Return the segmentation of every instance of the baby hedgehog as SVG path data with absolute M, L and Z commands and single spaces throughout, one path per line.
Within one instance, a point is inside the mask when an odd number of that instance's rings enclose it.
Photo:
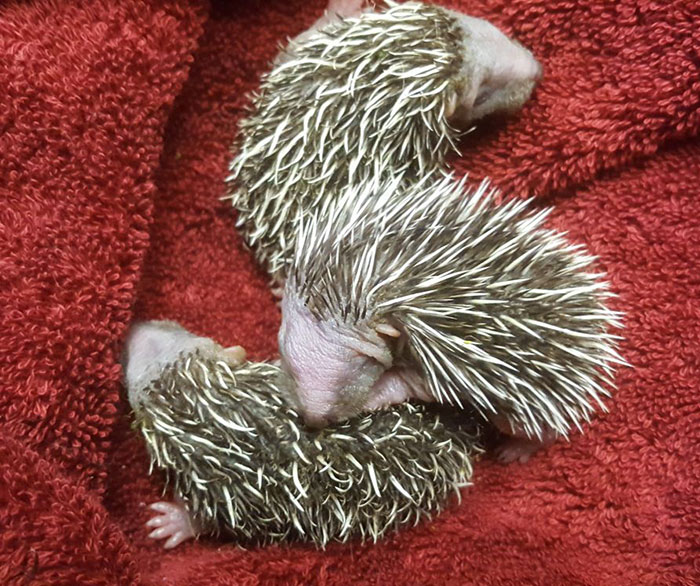
M 461 406 L 469 405 L 511 434 L 543 439 L 552 431 L 563 437 L 585 420 L 608 393 L 603 385 L 612 383 L 613 365 L 623 363 L 616 350 L 616 339 L 607 329 L 620 327 L 619 315 L 604 305 L 610 294 L 601 274 L 590 273 L 593 258 L 542 224 L 550 211 L 526 212 L 528 201 L 512 200 L 497 206 L 486 182 L 474 191 L 451 178 L 427 178 L 406 188 L 400 179 L 372 180 L 342 191 L 330 213 L 312 214 L 303 223 L 282 301 L 283 318 L 279 338 L 283 369 L 293 378 L 299 408 L 307 422 L 320 426 L 413 398 Z
M 386 11 L 364 12 L 355 17 L 321 21 L 321 29 L 308 31 L 292 42 L 273 70 L 264 76 L 249 116 L 242 121 L 231 167 L 231 202 L 239 210 L 238 225 L 260 261 L 281 284 L 293 251 L 300 216 L 312 210 L 327 210 L 339 188 L 371 176 L 390 177 L 400 172 L 407 181 L 444 169 L 445 160 L 459 134 L 456 129 L 493 112 L 516 112 L 529 97 L 542 69 L 529 51 L 508 38 L 490 23 L 436 6 L 415 2 L 396 4 L 388 1 Z M 346 16 L 358 2 L 334 0 L 330 8 Z
M 166 547 L 172 547 L 199 533 L 217 533 L 222 530 L 245 542 L 269 542 L 296 539 L 308 540 L 321 547 L 331 540 L 343 541 L 355 536 L 376 540 L 387 531 L 408 523 L 414 524 L 442 507 L 449 496 L 468 484 L 472 473 L 472 457 L 477 453 L 475 425 L 448 414 L 409 404 L 317 431 L 307 429 L 286 398 L 284 374 L 274 364 L 245 362 L 242 348 L 224 350 L 210 339 L 197 337 L 172 322 L 137 323 L 128 337 L 125 361 L 126 381 L 137 428 L 144 437 L 153 464 L 167 473 L 179 503 L 156 503 L 151 507 L 160 514 L 149 521 L 153 538 L 167 538 Z

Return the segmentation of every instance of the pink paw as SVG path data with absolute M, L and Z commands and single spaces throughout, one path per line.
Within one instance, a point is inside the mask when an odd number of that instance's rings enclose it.
M 196 536 L 196 533 L 190 518 L 183 505 L 174 503 L 162 502 L 157 502 L 152 504 L 149 508 L 160 514 L 150 519 L 146 524 L 147 527 L 156 528 L 148 536 L 153 539 L 161 539 L 168 538 L 164 545 L 164 549 L 171 549 L 184 542 Z
M 541 442 L 520 438 L 511 437 L 503 440 L 501 444 L 495 448 L 495 456 L 498 461 L 503 464 L 508 464 L 514 462 L 526 463 L 534 453 L 544 446 Z
M 235 366 L 239 366 L 246 361 L 246 353 L 245 349 L 241 346 L 234 346 L 223 349 L 223 353 L 226 358 L 228 362 Z

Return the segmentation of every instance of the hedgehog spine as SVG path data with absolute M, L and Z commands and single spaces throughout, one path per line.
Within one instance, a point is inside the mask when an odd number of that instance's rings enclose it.
M 361 181 L 369 177 L 402 173 L 407 177 L 420 177 L 443 169 L 446 156 L 455 149 L 457 131 L 448 124 L 445 112 L 456 101 L 462 64 L 461 46 L 464 33 L 448 13 L 439 7 L 410 2 L 400 5 L 389 2 L 387 11 L 341 20 L 311 34 L 303 43 L 290 47 L 289 59 L 264 76 L 260 91 L 253 96 L 253 111 L 240 124 L 240 136 L 228 181 L 234 184 L 229 197 L 239 212 L 238 225 L 272 274 L 282 274 L 288 263 L 297 228 L 294 217 L 305 210 L 327 205 L 330 193 L 348 183 Z M 299 103 L 308 111 L 299 115 Z M 355 104 L 362 104 L 360 119 Z
M 388 181 L 375 180 L 347 188 L 329 213 L 315 214 L 303 222 L 285 294 L 299 298 L 319 321 L 333 321 L 348 329 L 389 321 L 406 335 L 407 351 L 396 359 L 418 364 L 435 399 L 459 406 L 468 401 L 485 416 L 503 414 L 514 428 L 523 429 L 530 437 L 539 437 L 547 427 L 564 436 L 588 419 L 596 406 L 604 408 L 601 396 L 610 396 L 603 384 L 612 385 L 613 365 L 625 363 L 616 350 L 617 337 L 607 329 L 621 327 L 620 316 L 603 303 L 611 295 L 600 274 L 589 272 L 595 258 L 584 253 L 582 247 L 570 244 L 558 233 L 542 226 L 550 210 L 526 213 L 529 202 L 513 200 L 494 206 L 495 191 L 485 182 L 475 190 L 466 188 L 465 180 L 424 178 L 408 188 L 398 178 Z
M 223 360 L 197 352 L 182 356 L 153 382 L 137 406 L 135 424 L 145 439 L 154 466 L 164 470 L 202 532 L 215 533 L 222 529 L 248 541 L 267 542 L 304 538 L 322 546 L 332 540 L 344 541 L 354 536 L 375 541 L 388 531 L 406 523 L 415 523 L 439 510 L 449 495 L 468 485 L 472 472 L 471 457 L 478 453 L 474 426 L 463 421 L 447 426 L 422 406 L 406 405 L 317 432 L 308 432 L 280 392 L 280 370 L 273 365 L 248 363 L 233 369 Z

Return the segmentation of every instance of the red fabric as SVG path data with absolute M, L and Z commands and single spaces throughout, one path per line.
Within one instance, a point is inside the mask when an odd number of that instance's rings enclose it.
M 167 553 L 145 537 L 146 504 L 160 497 L 162 478 L 149 476 L 145 451 L 131 428 L 117 360 L 126 329 L 132 317 L 167 317 L 227 344 L 244 344 L 255 359 L 273 356 L 279 316 L 262 274 L 234 231 L 232 210 L 220 201 L 231 145 L 246 96 L 285 37 L 301 31 L 322 12 L 321 2 L 240 0 L 207 6 L 181 1 L 112 0 L 100 2 L 50 0 L 6 3 L 0 8 L 0 471 L 0 584 L 455 584 L 688 585 L 700 583 L 700 408 L 697 402 L 700 373 L 700 148 L 697 137 L 700 126 L 700 10 L 690 2 L 537 0 L 452 2 L 450 6 L 492 19 L 533 49 L 545 66 L 545 78 L 521 116 L 510 121 L 485 124 L 467 138 L 457 168 L 491 176 L 509 192 L 534 195 L 556 208 L 553 223 L 597 254 L 619 296 L 614 305 L 627 314 L 622 353 L 635 367 L 621 372 L 610 414 L 599 418 L 584 435 L 557 445 L 525 465 L 500 466 L 484 459 L 462 503 L 431 522 L 403 531 L 376 545 L 332 545 L 324 553 L 303 545 L 241 550 L 230 544 L 204 539 Z

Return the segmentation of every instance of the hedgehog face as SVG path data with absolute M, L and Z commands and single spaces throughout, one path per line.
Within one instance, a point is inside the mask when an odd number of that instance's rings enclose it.
M 122 361 L 126 386 L 130 391 L 130 395 L 135 393 L 134 398 L 154 379 L 158 377 L 163 367 L 170 363 L 174 362 L 182 351 L 191 351 L 199 345 L 207 344 L 214 345 L 210 340 L 194 336 L 174 322 L 166 321 L 152 321 L 134 324 L 130 330 L 123 351 Z
M 373 403 L 373 388 L 386 369 L 392 366 L 392 355 L 387 345 L 377 333 L 370 329 L 347 328 L 335 322 L 318 320 L 297 298 L 286 294 L 282 302 L 282 322 L 279 332 L 279 342 L 282 368 L 293 381 L 293 394 L 300 412 L 307 424 L 318 427 L 347 419 L 367 410 L 367 405 Z
M 196 336 L 172 321 L 153 321 L 135 323 L 129 331 L 122 354 L 121 360 L 124 371 L 124 381 L 128 390 L 130 404 L 134 406 L 142 401 L 145 390 L 151 382 L 159 377 L 163 368 L 175 362 L 181 355 L 197 350 L 218 355 L 233 365 L 242 363 L 246 357 L 245 350 L 239 346 L 224 349 L 209 338 Z
M 509 38 L 489 22 L 457 13 L 453 13 L 464 33 L 464 63 L 462 70 L 463 86 L 451 109 L 447 113 L 453 123 L 460 126 L 496 112 L 512 113 L 520 109 L 530 96 L 535 85 L 542 75 L 542 68 L 531 52 L 516 41 Z

